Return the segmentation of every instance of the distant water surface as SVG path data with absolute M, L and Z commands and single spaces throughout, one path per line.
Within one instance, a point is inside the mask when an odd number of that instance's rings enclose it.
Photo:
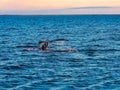
M 120 15 L 89 15 L 73 16 L 75 15 L 67 16 L 61 16 L 54 16 L 0 16 L 0 90 L 120 90 Z M 69 40 L 59 45 L 55 43 L 51 43 L 50 48 L 54 49 L 60 49 L 75 48 L 79 51 L 75 52 L 42 52 L 38 50 L 26 51 L 22 49 L 24 48 L 19 48 L 19 46 L 33 46 L 38 47 L 38 41 L 54 40 L 55 39 L 64 39 Z

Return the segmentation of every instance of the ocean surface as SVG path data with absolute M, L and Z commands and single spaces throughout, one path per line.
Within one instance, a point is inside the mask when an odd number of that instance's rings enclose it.
M 61 16 L 57 15 L 53 16 L 50 15 L 46 16 L 9 16 L 0 16 L 0 90 L 120 90 L 120 16 L 118 15 L 71 15 Z M 67 41 L 57 42 L 59 43 L 53 42 L 49 43 L 49 48 L 52 49 L 59 50 L 73 48 L 77 50 L 77 52 L 44 52 L 38 49 L 39 46 L 38 41 L 46 41 L 55 40 L 57 39 L 64 39 Z M 26 48 L 33 48 L 35 49 L 26 50 Z

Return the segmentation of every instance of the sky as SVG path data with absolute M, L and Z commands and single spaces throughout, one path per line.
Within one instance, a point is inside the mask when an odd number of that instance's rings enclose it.
M 22 15 L 27 14 L 33 15 L 50 14 L 120 14 L 120 0 L 0 0 L 0 13 L 1 15 L 6 14 L 24 14 Z

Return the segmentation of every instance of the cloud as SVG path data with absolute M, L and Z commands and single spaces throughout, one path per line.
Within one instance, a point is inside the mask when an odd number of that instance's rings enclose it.
M 103 6 L 90 6 L 86 7 L 80 7 L 68 8 L 66 9 L 103 9 L 116 8 L 120 8 L 120 7 L 115 7 Z

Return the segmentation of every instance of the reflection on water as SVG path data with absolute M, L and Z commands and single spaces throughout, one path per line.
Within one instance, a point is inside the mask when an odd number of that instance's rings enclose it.
M 119 66 L 120 60 L 120 40 L 119 42 L 120 36 L 120 16 L 0 16 L 0 74 L 0 89 L 24 90 L 28 89 L 39 90 L 107 90 L 105 89 L 112 90 L 110 89 L 116 90 L 120 90 L 120 64 Z M 43 52 L 39 50 L 35 50 L 27 51 L 23 50 L 23 46 L 28 46 L 34 48 L 38 48 L 38 41 L 44 41 L 49 40 L 47 41 L 55 40 L 62 38 L 68 40 L 62 43 L 56 42 L 58 43 L 51 42 L 50 48 L 59 49 L 75 48 L 79 51 L 75 52 Z

